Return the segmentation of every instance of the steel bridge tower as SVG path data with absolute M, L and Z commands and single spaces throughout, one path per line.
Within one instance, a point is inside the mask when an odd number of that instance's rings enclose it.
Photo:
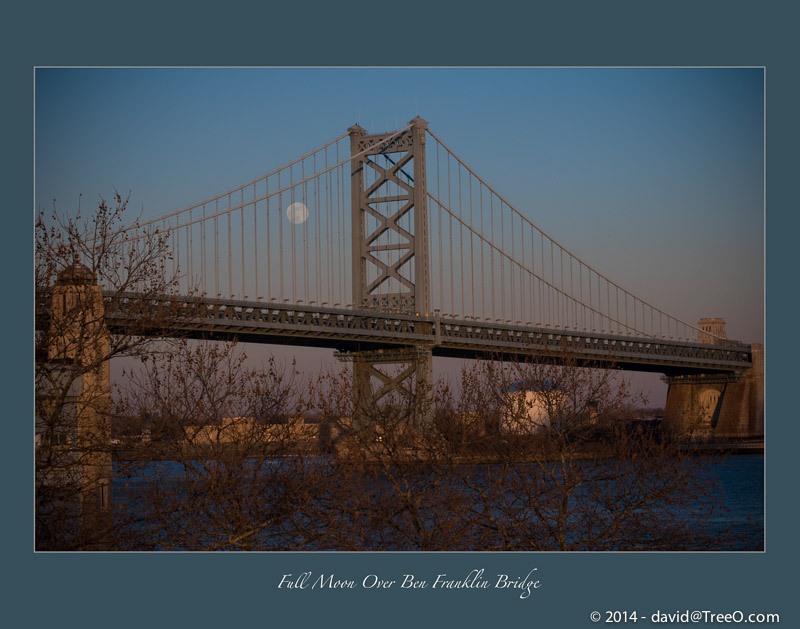
M 351 144 L 352 278 L 354 308 L 389 313 L 404 313 L 419 317 L 419 325 L 431 326 L 425 145 L 427 122 L 417 116 L 402 133 L 369 134 L 357 124 L 348 129 Z M 369 422 L 369 409 L 374 409 L 381 398 L 392 395 L 394 404 L 401 403 L 412 409 L 414 421 L 421 422 L 427 417 L 432 381 L 431 347 L 417 345 L 388 350 L 361 351 L 352 353 L 355 403 L 354 428 L 365 427 Z

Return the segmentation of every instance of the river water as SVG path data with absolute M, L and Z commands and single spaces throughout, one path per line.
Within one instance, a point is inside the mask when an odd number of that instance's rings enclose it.
M 709 473 L 714 474 L 719 482 L 719 489 L 725 510 L 714 517 L 714 526 L 721 530 L 728 529 L 736 535 L 737 543 L 731 550 L 764 550 L 764 454 L 740 454 L 726 457 L 721 462 L 709 465 Z
M 738 454 L 723 457 L 717 461 L 708 463 L 704 469 L 711 486 L 716 488 L 714 494 L 707 499 L 714 505 L 721 505 L 722 509 L 716 509 L 710 523 L 713 535 L 711 539 L 717 539 L 709 550 L 722 551 L 759 551 L 764 549 L 765 538 L 764 517 L 764 454 Z M 179 492 L 180 480 L 184 476 L 182 463 L 174 461 L 144 463 L 136 475 L 118 479 L 114 488 L 115 503 L 124 511 L 124 505 L 132 496 L 136 486 L 152 486 L 152 479 L 160 479 L 155 483 L 166 493 Z M 292 457 L 273 460 L 271 464 L 280 467 L 291 464 Z M 329 461 L 326 456 L 310 457 L 316 460 L 318 465 L 325 466 Z

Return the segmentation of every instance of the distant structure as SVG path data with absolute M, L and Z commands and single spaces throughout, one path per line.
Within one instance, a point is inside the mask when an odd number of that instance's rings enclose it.
M 112 480 L 110 413 L 109 336 L 106 326 L 102 291 L 94 274 L 76 256 L 72 264 L 59 272 L 52 294 L 49 328 L 46 339 L 46 356 L 37 362 L 37 391 L 35 428 L 36 458 L 37 521 L 63 537 L 57 542 L 60 548 L 80 540 L 97 540 L 99 531 L 111 522 Z
M 303 442 L 316 442 L 319 438 L 320 428 L 318 424 L 305 424 L 305 417 L 299 416 L 289 417 L 286 424 L 268 424 L 258 422 L 255 417 L 224 417 L 218 424 L 186 427 L 185 437 L 183 441 L 183 445 L 210 446 L 232 444 L 238 444 L 246 446 L 265 445 L 270 443 L 288 445 Z
M 564 390 L 552 382 L 546 380 L 539 382 L 517 382 L 510 386 L 503 394 L 501 415 L 499 428 L 501 432 L 521 434 L 541 433 L 552 429 L 560 430 L 566 427 L 566 422 L 576 422 L 582 425 L 597 423 L 597 402 L 591 401 L 587 404 L 586 417 L 575 417 L 569 407 L 570 402 L 569 397 Z
M 701 318 L 698 323 L 699 332 L 698 333 L 698 342 L 705 344 L 719 344 L 721 340 L 727 339 L 726 332 L 726 326 L 724 318 Z
M 664 378 L 669 386 L 662 427 L 665 431 L 697 441 L 735 441 L 764 439 L 764 344 L 754 343 L 751 347 L 752 367 L 739 375 L 711 374 L 668 376 Z M 726 338 L 725 320 L 721 318 L 701 318 L 698 323 L 698 342 L 710 345 L 721 345 Z
M 551 416 L 563 403 L 564 394 L 549 383 L 542 383 L 528 384 L 520 382 L 513 385 L 504 392 L 500 425 L 501 432 L 526 434 L 547 431 L 551 426 Z

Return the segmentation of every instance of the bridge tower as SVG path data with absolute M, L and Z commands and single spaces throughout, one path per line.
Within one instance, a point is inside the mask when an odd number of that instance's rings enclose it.
M 354 308 L 389 313 L 406 313 L 420 318 L 420 325 L 431 325 L 425 145 L 427 122 L 418 117 L 410 121 L 410 127 L 391 140 L 394 133 L 369 134 L 357 124 L 348 129 L 351 145 L 352 279 Z M 385 396 L 394 396 L 393 402 L 409 405 L 417 422 L 424 420 L 432 379 L 432 361 L 430 347 L 408 346 L 394 350 L 360 351 L 353 354 L 355 409 L 354 428 L 369 424 L 368 411 Z
M 112 476 L 110 414 L 109 333 L 106 325 L 102 291 L 94 274 L 76 256 L 73 262 L 59 273 L 52 292 L 49 327 L 46 339 L 46 356 L 37 367 L 36 459 L 38 518 L 46 518 L 50 521 L 41 523 L 67 536 L 59 543 L 87 543 L 96 547 L 111 521 L 111 480 Z

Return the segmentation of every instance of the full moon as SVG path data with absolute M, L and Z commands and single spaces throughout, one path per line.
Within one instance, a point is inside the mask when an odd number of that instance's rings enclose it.
M 287 219 L 294 224 L 302 224 L 307 220 L 309 212 L 307 207 L 302 203 L 296 202 L 289 205 L 286 210 Z

